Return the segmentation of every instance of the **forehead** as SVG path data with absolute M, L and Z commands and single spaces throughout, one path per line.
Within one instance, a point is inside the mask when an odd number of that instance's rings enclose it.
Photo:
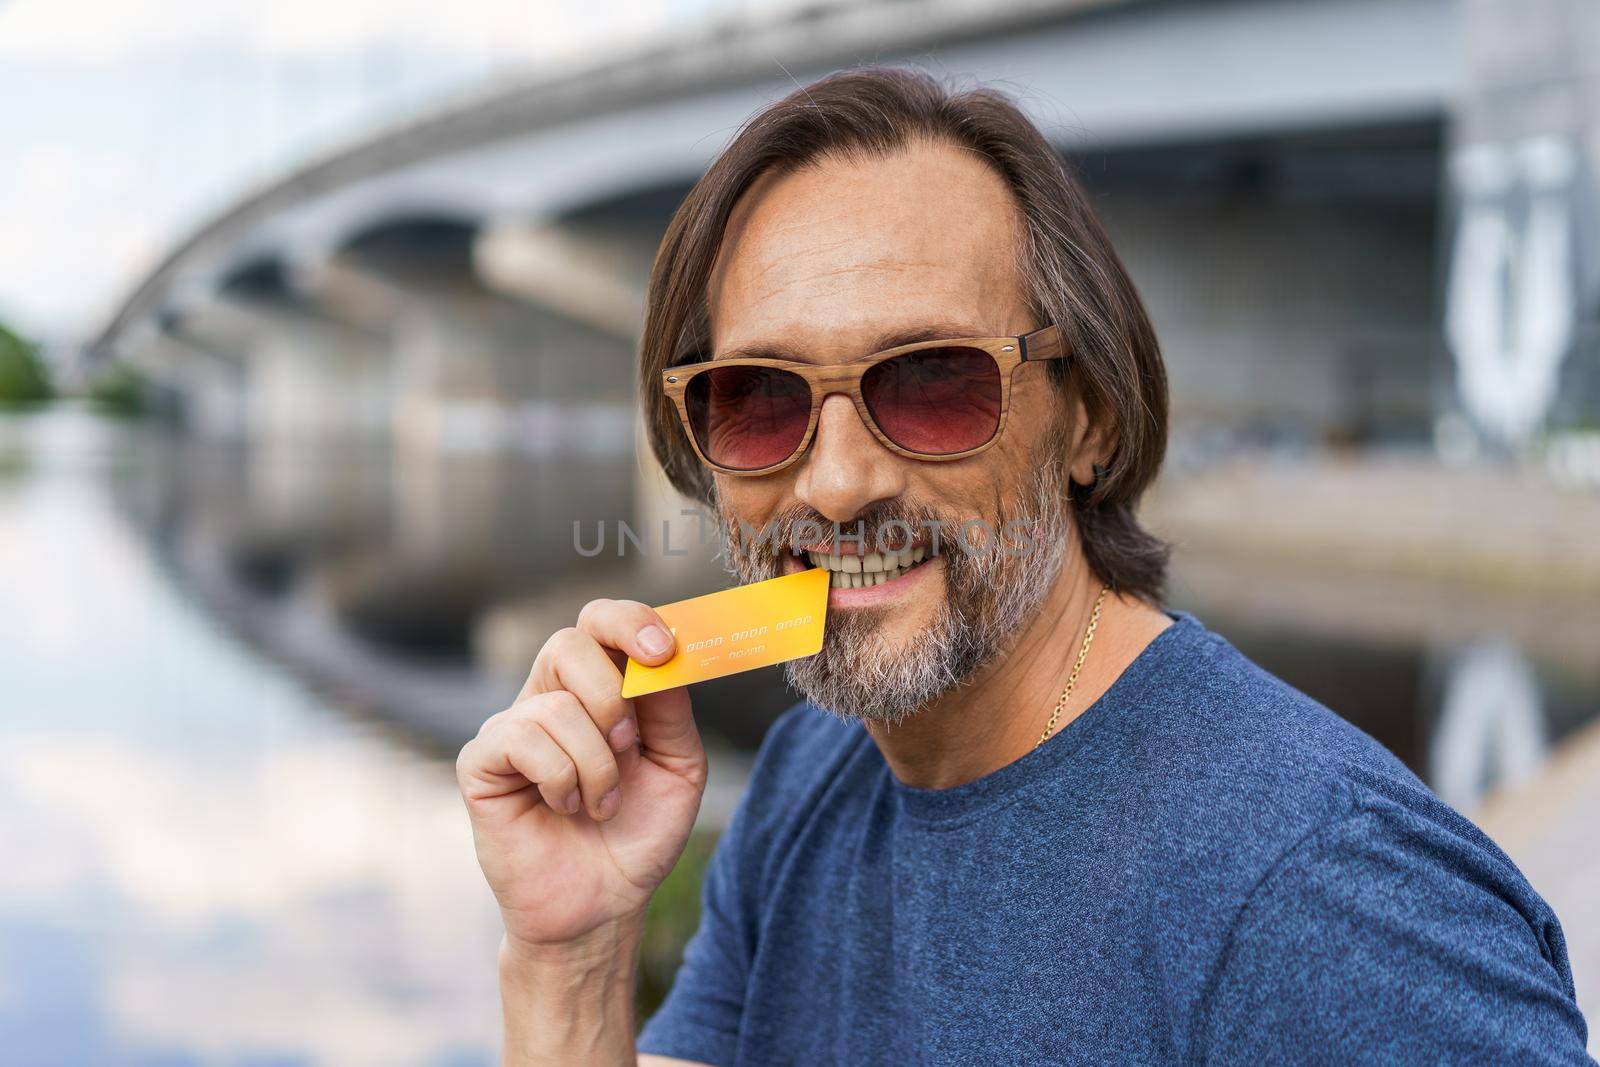
M 869 337 L 933 322 L 965 324 L 977 334 L 1006 335 L 1023 325 L 1013 321 L 1023 305 L 1015 255 L 1021 231 L 1020 213 L 1004 180 L 976 154 L 945 143 L 918 143 L 880 158 L 827 159 L 795 173 L 763 175 L 740 199 L 732 212 L 708 287 L 713 353 L 754 344 L 782 343 L 821 355 L 854 353 Z

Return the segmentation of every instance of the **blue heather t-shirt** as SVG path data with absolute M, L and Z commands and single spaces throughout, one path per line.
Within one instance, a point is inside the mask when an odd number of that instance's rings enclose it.
M 1168 612 L 1174 620 L 1089 709 L 1035 751 L 976 781 L 938 791 L 901 785 L 864 729 L 803 703 L 786 712 L 764 740 L 748 790 L 713 856 L 704 888 L 702 920 L 668 998 L 640 1035 L 639 1050 L 713 1064 L 1495 1063 L 1590 1063 L 1561 930 L 1553 913 L 1492 841 L 1443 803 L 1377 742 L 1252 663 L 1187 612 Z

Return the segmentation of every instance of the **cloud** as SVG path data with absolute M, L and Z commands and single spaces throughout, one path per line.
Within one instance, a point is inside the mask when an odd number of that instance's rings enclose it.
M 372 738 L 317 736 L 221 754 L 138 746 L 121 737 L 9 733 L 0 756 L 0 843 L 29 859 L 6 875 L 0 935 L 45 927 L 76 938 L 104 1002 L 93 1006 L 51 1005 L 106 1023 L 119 1050 L 166 1047 L 209 1062 L 236 1062 L 258 1056 L 321 1065 L 425 1065 L 488 1054 L 496 1029 L 493 959 L 501 934 L 500 920 L 474 860 L 470 833 L 449 768 L 390 753 Z M 10 998 L 0 987 L 0 1021 Z
M 666 0 L 628 0 L 588 6 L 519 0 L 459 0 L 444 9 L 434 0 L 275 0 L 270 4 L 169 0 L 160 3 L 83 5 L 52 0 L 14 0 L 0 8 L 0 55 L 91 62 L 112 62 L 155 55 L 181 55 L 207 48 L 283 57 L 318 57 L 386 49 L 468 55 L 482 60 L 532 58 L 562 53 L 602 32 L 632 32 L 723 3 L 674 4 Z
M 18 146 L 9 167 L 0 173 L 0 201 L 13 206 L 2 214 L 7 247 L 21 253 L 0 258 L 0 313 L 20 311 L 26 321 L 47 326 L 104 310 L 98 303 L 85 303 L 85 292 L 104 292 L 107 285 L 126 280 L 156 259 L 162 235 L 157 220 L 160 214 L 136 209 L 141 196 L 149 208 L 158 208 L 160 198 L 142 189 L 137 164 L 123 155 L 93 147 L 56 142 Z
M 587 63 L 666 29 L 677 29 L 716 11 L 771 6 L 774 0 L 622 0 L 590 4 L 495 0 L 275 0 L 270 4 L 184 0 L 90 4 L 65 0 L 12 0 L 0 8 L 0 138 L 13 165 L 0 169 L 0 313 L 28 332 L 66 338 L 91 333 L 150 264 L 188 230 L 249 188 L 285 172 L 328 144 L 356 139 L 366 129 L 512 70 L 559 62 Z

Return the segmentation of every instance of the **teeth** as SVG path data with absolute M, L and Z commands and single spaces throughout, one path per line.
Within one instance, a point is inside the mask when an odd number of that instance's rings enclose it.
M 864 555 L 837 553 L 821 553 L 809 550 L 804 553 L 813 565 L 830 572 L 829 588 L 869 588 L 900 577 L 906 570 L 932 556 L 924 547 L 908 547 L 903 549 L 870 553 Z

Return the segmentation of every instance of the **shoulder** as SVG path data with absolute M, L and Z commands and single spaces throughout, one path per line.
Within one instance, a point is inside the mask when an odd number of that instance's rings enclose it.
M 1558 921 L 1511 860 L 1470 821 L 1440 800 L 1381 744 L 1315 700 L 1258 666 L 1191 615 L 1177 612 L 1179 623 L 1162 635 L 1122 711 L 1128 714 L 1118 742 L 1142 785 L 1131 804 L 1153 830 L 1137 847 L 1167 912 L 1170 951 L 1211 1005 L 1213 1037 L 1303 1031 L 1312 1016 L 1398 1023 L 1388 1011 L 1416 1013 L 1423 989 L 1441 1014 L 1421 1040 L 1436 1041 L 1452 1022 L 1466 1035 L 1462 1014 L 1482 1020 L 1501 1018 L 1489 1006 L 1497 996 L 1536 1003 L 1527 1024 L 1569 1037 L 1573 1026 L 1571 973 Z M 1385 1004 L 1337 1000 L 1357 976 Z
M 806 701 L 800 701 L 783 712 L 764 736 L 751 773 L 750 790 L 758 796 L 773 796 L 794 799 L 825 787 L 854 756 L 871 743 L 870 737 L 859 723 L 842 719 Z
M 737 839 L 746 864 L 745 877 L 757 877 L 765 868 L 765 857 L 784 854 L 803 829 L 807 818 L 825 805 L 835 806 L 866 795 L 862 780 L 884 766 L 869 757 L 876 752 L 870 737 L 859 723 L 843 720 L 803 700 L 783 712 L 763 737 L 746 786 L 725 837 Z
M 1173 638 L 1149 672 L 1127 744 L 1145 784 L 1139 804 L 1150 821 L 1173 831 L 1153 836 L 1148 859 L 1211 894 L 1211 902 L 1223 911 L 1239 906 L 1287 857 L 1329 836 L 1376 835 L 1394 843 L 1390 858 L 1460 877 L 1489 881 L 1538 927 L 1546 910 L 1508 857 L 1469 820 L 1444 803 L 1382 745 L 1320 703 L 1250 661 L 1231 644 L 1190 615 L 1180 613 L 1180 624 L 1166 632 Z M 1328 863 L 1355 863 L 1356 852 L 1342 848 L 1324 854 Z
M 1325 706 L 1249 660 L 1225 638 L 1189 614 L 1178 612 L 1179 620 L 1149 650 L 1157 653 L 1141 681 L 1134 736 L 1129 739 L 1143 768 L 1155 809 L 1205 814 L 1217 833 L 1258 843 L 1264 854 L 1279 854 L 1319 824 L 1349 815 L 1364 798 L 1384 798 L 1399 808 L 1467 830 L 1472 825 L 1441 803 L 1425 785 L 1381 744 Z
M 1579 1011 L 1562 932 L 1551 911 L 1493 844 L 1372 794 L 1362 794 L 1350 814 L 1321 824 L 1276 861 L 1235 915 L 1195 1020 L 1197 1044 L 1228 1061 L 1272 1062 L 1291 1057 L 1295 1049 L 1320 1048 L 1341 1062 L 1590 1062 L 1584 1052 L 1587 1028 Z
M 826 757 L 870 739 L 858 721 L 844 719 L 820 708 L 806 700 L 800 700 L 781 713 L 764 737 L 758 753 L 758 761 L 772 771 L 793 770 L 795 762 L 804 762 L 806 758 Z

